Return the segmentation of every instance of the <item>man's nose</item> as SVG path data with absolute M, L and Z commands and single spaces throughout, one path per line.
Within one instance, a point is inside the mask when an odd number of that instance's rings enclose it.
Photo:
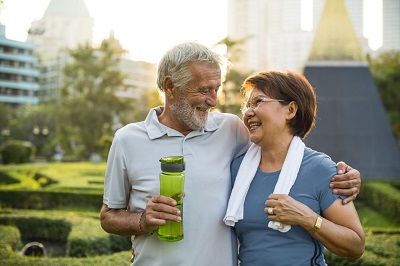
M 206 101 L 206 104 L 212 107 L 216 107 L 217 105 L 217 93 L 215 92 L 212 92 L 208 93 L 206 97 L 207 97 L 205 103 Z

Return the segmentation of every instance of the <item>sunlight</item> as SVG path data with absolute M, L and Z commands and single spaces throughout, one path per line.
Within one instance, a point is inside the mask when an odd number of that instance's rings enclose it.
M 364 22 L 363 33 L 364 37 L 368 38 L 368 44 L 372 50 L 376 50 L 382 46 L 383 42 L 382 29 L 383 25 L 382 16 L 382 0 L 364 0 Z
M 313 0 L 301 0 L 301 29 L 304 31 L 312 31 L 313 29 Z

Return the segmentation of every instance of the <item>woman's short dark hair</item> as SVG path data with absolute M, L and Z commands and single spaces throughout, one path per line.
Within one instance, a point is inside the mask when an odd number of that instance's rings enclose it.
M 305 138 L 315 124 L 315 120 L 317 108 L 316 94 L 313 88 L 304 75 L 291 71 L 263 71 L 252 75 L 245 80 L 242 86 L 242 92 L 246 95 L 254 89 L 264 92 L 268 96 L 274 99 L 286 100 L 280 104 L 287 104 L 292 101 L 296 102 L 298 106 L 298 110 L 294 118 L 288 123 L 292 133 L 293 134 L 303 139 Z

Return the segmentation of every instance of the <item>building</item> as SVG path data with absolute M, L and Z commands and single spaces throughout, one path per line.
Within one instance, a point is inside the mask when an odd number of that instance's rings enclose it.
M 68 52 L 69 49 L 76 49 L 80 45 L 93 44 L 92 40 L 94 20 L 91 16 L 84 0 L 51 0 L 42 18 L 32 23 L 29 31 L 28 40 L 34 43 L 34 51 L 38 55 L 40 62 L 40 77 L 39 82 L 40 86 L 39 97 L 41 102 L 61 102 L 60 88 L 63 86 L 63 69 L 70 59 Z M 149 63 L 131 60 L 127 58 L 127 53 L 118 40 L 114 38 L 114 34 L 112 31 L 108 39 L 113 43 L 113 48 L 117 54 L 121 55 L 120 69 L 127 77 L 124 81 L 122 88 L 115 88 L 115 92 L 118 97 L 127 98 L 140 98 L 142 94 L 155 87 L 155 65 Z
M 307 59 L 315 33 L 316 27 L 319 23 L 325 0 L 312 0 L 312 10 L 311 15 L 302 8 L 303 0 L 228 0 L 228 36 L 233 40 L 247 39 L 240 49 L 239 59 L 233 66 L 245 72 L 266 69 L 288 69 L 301 71 Z M 394 49 L 400 49 L 400 0 L 383 0 L 383 46 L 378 52 Z M 349 15 L 357 36 L 365 53 L 376 55 L 368 45 L 368 41 L 363 35 L 363 21 L 369 18 L 364 18 L 363 9 L 364 9 L 363 0 L 345 0 L 346 9 Z M 301 24 L 303 16 L 312 16 L 312 30 L 302 29 Z
M 318 101 L 318 111 L 316 125 L 304 141 L 309 147 L 327 154 L 335 161 L 345 161 L 360 171 L 365 178 L 400 178 L 400 153 L 386 113 L 371 73 L 361 44 L 346 10 L 344 0 L 326 0 L 326 4 L 323 10 L 323 15 L 317 29 L 309 59 L 306 64 L 304 74 L 315 89 Z
M 39 71 L 37 67 L 38 63 L 37 57 L 33 54 L 33 43 L 21 42 L 7 39 L 5 35 L 5 26 L 0 24 L 0 102 L 6 103 L 11 105 L 30 104 L 37 104 L 39 101 L 38 95 L 39 85 L 38 83 Z
M 378 50 L 379 52 L 393 50 L 400 50 L 400 0 L 383 0 L 383 43 L 382 47 Z
M 40 56 L 41 61 L 57 57 L 59 52 L 65 51 L 67 49 L 75 49 L 81 44 L 92 43 L 93 27 L 93 18 L 91 17 L 84 0 L 51 0 L 41 20 L 33 21 L 29 30 L 27 40 L 35 45 L 35 52 Z

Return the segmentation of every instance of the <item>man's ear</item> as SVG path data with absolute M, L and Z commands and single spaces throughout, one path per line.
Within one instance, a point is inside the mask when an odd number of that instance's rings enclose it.
M 298 106 L 296 102 L 295 101 L 291 101 L 287 106 L 288 113 L 287 114 L 287 119 L 289 120 L 295 117 L 296 114 L 298 110 Z
M 174 85 L 170 76 L 166 76 L 164 79 L 163 84 L 164 90 L 166 95 L 170 97 L 171 97 L 173 92 L 174 86 Z

